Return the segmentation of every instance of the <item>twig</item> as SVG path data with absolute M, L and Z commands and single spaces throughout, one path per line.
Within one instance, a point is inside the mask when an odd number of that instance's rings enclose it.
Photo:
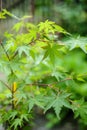
M 12 92 L 11 88 L 7 85 L 9 84 L 7 84 L 1 80 L 0 81 Z
M 0 5 L 1 3 L 0 7 L 2 12 L 2 0 L 0 0 Z
M 16 51 L 11 58 L 12 59 L 14 59 L 18 53 L 18 51 Z
M 61 80 L 58 82 L 51 83 L 47 84 L 41 83 L 36 83 L 26 84 L 30 86 L 36 85 L 46 87 L 46 86 L 51 88 L 58 92 L 59 92 L 59 89 L 58 88 L 53 86 L 53 85 L 58 84 L 65 81 L 70 80 L 72 80 L 72 78 L 67 78 L 63 80 Z
M 70 80 L 72 80 L 72 78 L 67 78 L 63 80 L 61 80 L 58 82 L 51 83 L 47 84 L 41 84 L 43 83 L 39 84 L 41 83 L 36 83 L 26 84 L 32 86 L 34 85 L 43 86 L 49 86 L 47 87 L 54 85 L 54 84 L 58 84 L 65 81 Z
M 9 62 L 10 60 L 11 62 L 11 60 L 6 50 L 5 49 L 4 44 L 3 46 L 2 40 L 0 43 L 3 49 L 6 56 Z M 10 69 L 12 73 L 14 73 L 11 67 L 10 65 Z
M 10 62 L 10 58 L 6 50 L 5 49 L 5 48 L 2 42 L 1 41 L 1 45 L 6 55 L 6 56 Z
M 12 90 L 12 109 L 13 111 L 15 107 L 14 104 L 14 92 Z
M 72 78 L 68 77 L 70 78 L 63 79 L 65 80 L 61 80 L 57 83 L 60 83 L 68 80 L 72 80 Z

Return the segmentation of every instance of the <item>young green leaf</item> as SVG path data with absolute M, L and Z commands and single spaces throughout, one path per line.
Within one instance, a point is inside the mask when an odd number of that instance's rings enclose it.
M 14 29 L 17 33 L 24 25 L 25 24 L 21 21 L 17 23 L 13 26 L 13 31 Z
M 17 48 L 18 53 L 19 57 L 21 57 L 23 53 L 27 56 L 29 56 L 29 47 L 25 46 L 21 46 Z
M 15 120 L 14 118 L 14 121 L 11 125 L 12 129 L 14 126 L 14 130 L 17 130 L 17 128 L 22 126 L 22 120 L 20 118 L 16 118 Z
M 70 104 L 66 98 L 70 95 L 68 94 L 63 94 L 58 96 L 56 95 L 51 97 L 47 97 L 46 101 L 47 99 L 47 104 L 44 111 L 45 111 L 45 112 L 51 108 L 53 108 L 58 118 L 60 119 L 60 116 L 59 115 L 63 106 L 69 108 L 71 108 Z

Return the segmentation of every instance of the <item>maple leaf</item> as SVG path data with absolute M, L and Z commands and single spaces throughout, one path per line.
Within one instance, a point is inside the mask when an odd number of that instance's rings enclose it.
M 66 93 L 64 94 L 63 94 L 56 96 L 58 95 L 53 95 L 50 97 L 46 97 L 47 99 L 46 98 L 47 104 L 44 111 L 45 112 L 51 108 L 53 108 L 58 118 L 60 119 L 60 116 L 59 115 L 63 106 L 69 108 L 71 108 L 70 104 L 67 99 L 68 95 L 69 96 L 71 95 Z

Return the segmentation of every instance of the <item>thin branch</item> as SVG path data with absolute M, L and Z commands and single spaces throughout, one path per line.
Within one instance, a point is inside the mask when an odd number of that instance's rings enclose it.
M 16 51 L 11 58 L 12 59 L 14 59 L 18 53 L 18 51 Z
M 70 80 L 72 80 L 72 78 L 68 77 L 70 78 L 63 79 L 65 80 L 60 80 L 58 83 L 58 84 L 65 81 Z
M 14 104 L 14 92 L 12 90 L 12 109 L 13 111 L 15 107 Z
M 3 46 L 2 40 L 0 43 L 3 49 L 6 56 L 9 62 L 10 60 L 11 62 L 11 60 L 6 50 L 5 49 L 4 44 Z M 14 73 L 11 67 L 10 65 L 10 69 L 12 73 Z
M 11 17 L 15 18 L 16 20 L 20 21 L 20 18 L 16 16 L 15 16 L 13 13 Z
M 49 87 L 55 84 L 60 84 L 58 83 L 64 82 L 68 80 L 72 80 L 72 78 L 67 78 L 63 80 L 61 80 L 58 82 L 51 83 L 47 84 L 41 84 L 43 83 L 39 84 L 41 83 L 36 83 L 26 84 L 32 86 L 34 85 L 43 86 L 48 86 Z
M 72 80 L 72 78 L 67 78 L 63 80 L 61 80 L 58 82 L 57 82 L 46 84 L 40 83 L 42 84 L 38 83 L 36 83 L 26 84 L 30 86 L 36 85 L 45 87 L 49 87 L 53 89 L 58 92 L 59 92 L 59 89 L 58 88 L 53 86 L 53 85 L 58 84 L 62 82 L 64 82 L 68 80 Z
M 2 0 L 0 0 L 0 6 L 2 12 Z
M 8 84 L 7 84 L 1 80 L 0 81 L 9 89 L 12 93 L 12 91 Z
M 4 45 L 3 45 L 1 41 L 1 45 L 6 55 L 6 56 L 10 62 L 10 58 L 6 50 L 5 49 Z

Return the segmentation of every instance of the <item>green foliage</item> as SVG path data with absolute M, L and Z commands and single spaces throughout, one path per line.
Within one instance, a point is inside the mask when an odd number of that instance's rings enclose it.
M 69 108 L 70 108 L 70 106 L 69 102 L 65 99 L 70 95 L 68 94 L 64 93 L 66 94 L 59 94 L 58 96 L 56 95 L 52 95 L 51 97 L 47 97 L 46 101 L 47 100 L 46 108 L 45 106 L 45 111 L 49 110 L 52 106 L 58 118 L 60 119 L 59 115 L 61 110 L 63 106 Z
M 1 117 L 0 122 L 7 123 L 8 129 L 11 130 L 18 130 L 24 127 L 26 123 L 31 123 L 32 118 L 35 107 L 41 108 L 45 114 L 49 110 L 53 109 L 59 121 L 61 119 L 61 112 L 64 108 L 69 109 L 75 114 L 75 118 L 79 118 L 83 123 L 83 124 L 87 125 L 86 120 L 87 122 L 87 95 L 80 92 L 79 89 L 80 88 L 87 85 L 86 78 L 87 80 L 86 63 L 82 58 L 86 56 L 87 51 L 87 47 L 86 38 L 80 37 L 76 38 L 72 38 L 72 36 L 65 30 L 54 22 L 49 21 L 47 20 L 36 25 L 34 25 L 31 23 L 26 23 L 22 17 L 15 26 L 14 24 L 13 31 L 11 34 L 7 32 L 4 35 L 4 40 L 1 41 L 0 46 L 0 70 L 7 76 L 6 82 L 1 80 L 0 79 L 2 85 L 7 88 L 1 90 L 0 97 L 1 104 L 0 115 Z M 71 38 L 64 41 L 57 38 L 60 34 L 66 35 Z M 9 13 L 4 10 L 5 13 L 9 15 Z M 20 32 L 22 28 L 24 31 Z M 81 68 L 80 63 L 83 64 Z M 75 49 L 80 48 L 77 50 Z M 81 47 L 82 51 L 80 49 Z
M 55 17 L 55 20 L 59 23 L 60 23 L 61 26 L 65 28 L 70 32 L 75 34 L 75 33 L 83 35 L 86 35 L 86 29 L 87 19 L 86 15 L 87 15 L 85 6 L 87 3 L 83 2 L 83 0 L 78 2 L 76 5 L 75 1 L 68 0 L 68 2 L 64 1 L 66 2 L 63 1 L 62 3 L 61 1 L 57 4 L 54 5 L 54 11 L 57 12 L 58 15 Z
M 68 42 L 66 39 L 66 44 L 68 44 L 70 50 L 72 50 L 76 48 L 81 48 L 86 54 L 87 52 L 87 38 L 86 37 L 82 37 L 78 36 L 79 37 L 73 38 L 73 37 L 69 39 L 68 38 Z
M 87 106 L 87 102 L 84 102 L 84 99 L 80 100 L 78 100 L 74 101 L 73 106 L 74 110 L 73 108 L 75 114 L 75 118 L 79 117 L 79 115 L 82 119 L 82 123 L 83 121 L 87 126 L 87 111 L 86 113 Z

